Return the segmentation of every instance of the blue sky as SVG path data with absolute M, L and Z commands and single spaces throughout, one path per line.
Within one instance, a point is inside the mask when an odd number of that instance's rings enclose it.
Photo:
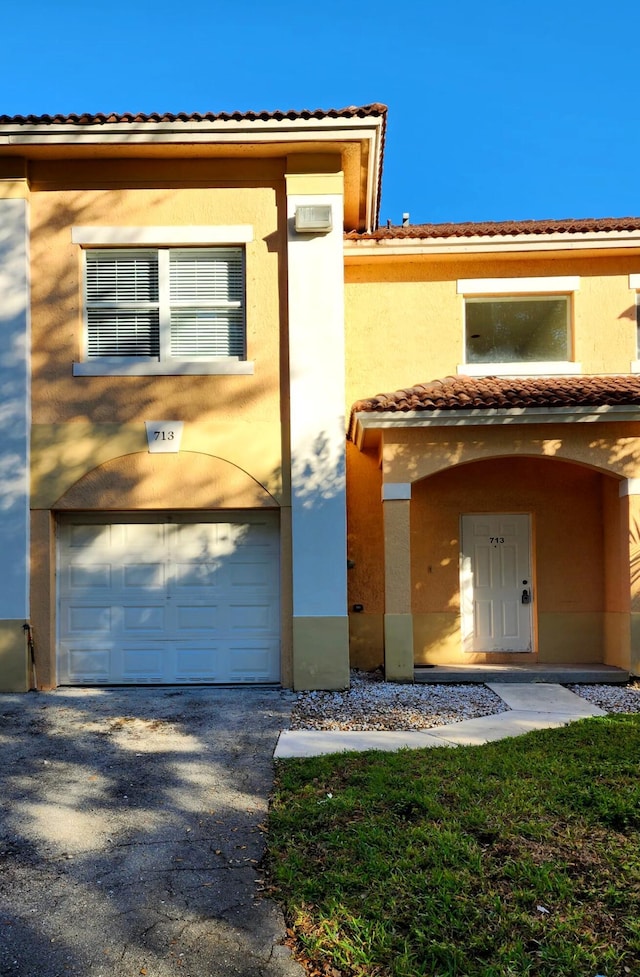
M 3 10 L 3 55 L 0 61 L 0 114 L 149 111 L 236 111 L 317 108 L 384 102 L 390 111 L 380 220 L 400 223 L 403 211 L 410 211 L 412 223 L 431 221 L 640 215 L 640 142 L 637 40 L 640 33 L 639 0 L 613 0 L 608 5 L 587 0 L 449 0 L 448 5 L 430 0 L 355 0 L 300 2 L 245 0 L 220 3 L 215 0 L 127 0 L 96 4 L 82 0 L 32 0 L 27 4 L 8 3 Z

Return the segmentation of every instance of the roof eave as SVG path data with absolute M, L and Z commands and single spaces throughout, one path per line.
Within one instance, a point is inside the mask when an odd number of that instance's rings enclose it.
M 303 151 L 305 144 L 313 143 L 315 152 L 319 143 L 329 150 L 333 144 L 338 150 L 354 143 L 358 145 L 359 172 L 354 171 L 352 183 L 361 199 L 356 208 L 351 201 L 350 211 L 359 215 L 352 225 L 359 231 L 372 231 L 377 225 L 379 209 L 387 108 L 375 105 L 368 110 L 355 110 L 349 116 L 332 113 L 317 115 L 305 113 L 298 116 L 218 118 L 193 118 L 169 120 L 127 120 L 81 122 L 56 118 L 51 121 L 29 120 L 0 124 L 0 155 L 29 155 L 38 148 L 50 146 L 67 146 L 71 149 L 100 146 L 106 155 L 119 146 L 150 146 L 177 145 L 233 147 L 249 144 L 256 146 L 282 146 L 283 154 Z M 341 150 L 346 165 L 345 152 Z
M 395 429 L 456 426 L 456 427 L 507 425 L 612 422 L 640 422 L 640 405 L 602 405 L 600 406 L 499 408 L 445 409 L 402 411 L 355 411 L 350 418 L 349 437 L 361 451 L 367 444 L 367 433 Z
M 364 238 L 360 240 L 344 239 L 344 259 L 354 261 L 376 258 L 401 257 L 443 254 L 470 254 L 545 251 L 575 251 L 632 248 L 640 248 L 640 229 L 631 231 L 597 231 L 582 233 L 563 232 L 537 235 L 524 234 L 514 235 L 485 235 L 458 237 L 390 239 L 380 239 Z

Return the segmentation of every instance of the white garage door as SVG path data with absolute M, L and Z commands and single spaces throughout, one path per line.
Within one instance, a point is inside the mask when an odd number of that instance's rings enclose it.
M 223 683 L 277 682 L 279 678 L 279 545 L 277 513 L 262 513 L 212 514 L 210 518 L 200 513 L 197 524 L 180 515 L 154 515 L 140 518 L 86 515 L 63 518 L 59 525 L 59 639 L 58 672 L 60 684 Z

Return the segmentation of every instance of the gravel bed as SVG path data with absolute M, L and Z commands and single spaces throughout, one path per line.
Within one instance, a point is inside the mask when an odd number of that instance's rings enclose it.
M 625 686 L 617 686 L 596 684 L 588 685 L 568 685 L 567 688 L 571 691 L 586 699 L 595 705 L 610 713 L 635 713 L 640 712 L 640 681 L 635 681 Z
M 300 692 L 293 707 L 290 729 L 337 730 L 390 730 L 425 729 L 509 710 L 501 699 L 485 686 L 464 684 L 410 685 L 384 682 L 379 672 L 372 673 L 352 671 L 350 690 L 342 692 Z
M 379 671 L 373 673 L 352 671 L 350 689 L 342 692 L 303 692 L 298 694 L 293 707 L 290 724 L 290 729 L 327 730 L 410 730 L 426 729 L 508 711 L 506 704 L 486 686 L 473 684 L 410 685 L 384 682 Z M 588 685 L 569 685 L 569 689 L 608 712 L 640 712 L 640 683 L 636 682 L 626 686 Z

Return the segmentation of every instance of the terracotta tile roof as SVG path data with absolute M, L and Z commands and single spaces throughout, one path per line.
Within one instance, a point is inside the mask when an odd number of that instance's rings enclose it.
M 459 411 L 497 409 L 620 406 L 640 406 L 640 375 L 521 378 L 513 379 L 493 376 L 477 378 L 461 375 L 435 380 L 391 393 L 379 394 L 371 398 L 357 401 L 352 408 L 349 428 L 352 433 L 356 412 Z
M 623 217 L 621 218 L 597 218 L 507 221 L 499 221 L 423 224 L 400 226 L 381 227 L 372 232 L 363 232 L 351 231 L 344 236 L 346 240 L 355 241 L 420 240 L 444 238 L 460 238 L 529 235 L 533 236 L 562 233 L 571 234 L 583 234 L 596 232 L 629 231 L 640 230 L 640 217 Z
M 261 121 L 305 120 L 331 118 L 349 118 L 373 116 L 386 117 L 387 107 L 379 102 L 363 106 L 351 106 L 339 109 L 315 110 L 302 110 L 220 113 L 122 113 L 73 114 L 0 116 L 0 125 L 19 125 L 23 124 L 36 125 L 58 124 L 95 125 L 126 123 L 170 122 Z

